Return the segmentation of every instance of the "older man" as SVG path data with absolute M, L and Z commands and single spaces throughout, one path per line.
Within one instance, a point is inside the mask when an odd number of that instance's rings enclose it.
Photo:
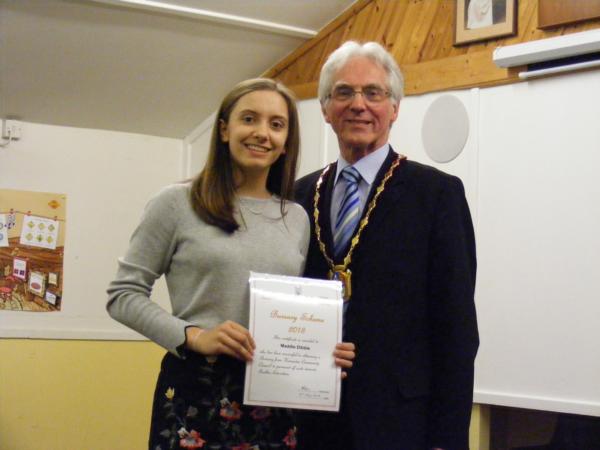
M 393 150 L 388 142 L 391 126 L 397 118 L 403 87 L 402 75 L 393 57 L 378 44 L 347 42 L 331 54 L 322 69 L 319 87 L 319 96 L 324 116 L 337 135 L 340 153 L 338 161 L 297 181 L 297 199 L 308 211 L 312 224 L 312 234 L 305 276 L 319 278 L 338 278 L 344 283 L 346 301 L 344 305 L 344 340 L 356 343 L 356 358 L 343 387 L 341 413 L 300 413 L 299 418 L 299 436 L 301 449 L 390 450 L 468 450 L 468 433 L 472 401 L 474 360 L 479 343 L 474 302 L 476 263 L 473 227 L 461 180 L 435 169 L 409 160 Z

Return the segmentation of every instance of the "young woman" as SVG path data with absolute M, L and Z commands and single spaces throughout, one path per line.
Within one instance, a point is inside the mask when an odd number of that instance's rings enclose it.
M 295 429 L 289 410 L 242 406 L 244 363 L 252 358 L 255 344 L 247 328 L 249 309 L 248 274 L 252 271 L 298 276 L 302 274 L 309 238 L 309 221 L 303 208 L 290 201 L 299 150 L 298 116 L 292 94 L 282 85 L 268 79 L 253 79 L 238 84 L 223 100 L 214 125 L 206 168 L 191 182 L 167 187 L 149 202 L 138 227 L 133 234 L 126 256 L 120 259 L 117 277 L 109 286 L 108 312 L 112 317 L 167 349 L 155 390 L 149 446 L 150 450 L 183 448 L 234 449 L 283 449 L 296 447 Z M 173 313 L 167 312 L 149 299 L 154 281 L 165 274 Z M 342 367 L 350 367 L 354 356 L 352 344 L 339 344 L 334 352 L 336 363 Z

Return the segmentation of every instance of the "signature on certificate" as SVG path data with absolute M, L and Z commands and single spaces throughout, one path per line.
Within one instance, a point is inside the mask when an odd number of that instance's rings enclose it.
M 307 399 L 311 399 L 328 400 L 330 397 L 330 391 L 319 389 L 315 390 L 303 385 L 299 389 L 298 394 L 299 398 Z

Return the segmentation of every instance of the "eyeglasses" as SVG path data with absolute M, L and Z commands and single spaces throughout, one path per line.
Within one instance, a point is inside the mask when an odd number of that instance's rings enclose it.
M 346 85 L 340 85 L 335 87 L 333 91 L 327 97 L 339 102 L 347 102 L 352 100 L 356 94 L 361 94 L 366 102 L 371 103 L 379 103 L 391 96 L 391 92 L 375 85 L 369 85 L 364 87 L 360 90 L 357 90 L 350 86 Z

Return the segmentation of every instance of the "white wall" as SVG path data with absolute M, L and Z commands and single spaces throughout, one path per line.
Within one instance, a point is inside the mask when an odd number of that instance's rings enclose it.
M 182 178 L 182 141 L 135 134 L 24 123 L 21 141 L 12 142 L 9 147 L 0 150 L 0 188 L 67 194 L 67 200 L 63 298 L 61 312 L 42 313 L 2 311 L 0 315 L 0 336 L 66 338 L 123 338 L 134 339 L 139 337 L 109 318 L 105 310 L 107 283 L 116 275 L 116 258 L 125 252 L 129 238 L 138 221 L 146 201 L 162 187 Z M 167 304 L 163 283 L 157 286 L 156 297 L 163 305 Z
M 505 405 L 595 415 L 600 416 L 600 192 L 598 172 L 600 165 L 600 71 L 593 71 L 482 90 L 481 103 L 479 170 L 479 210 L 478 233 L 479 269 L 477 295 L 482 344 L 477 362 L 476 381 L 479 401 Z
M 210 145 L 210 141 L 213 127 L 216 116 L 216 112 L 214 112 L 190 133 L 183 141 L 183 153 L 184 165 L 183 170 L 187 178 L 191 178 L 201 171 L 205 164 L 208 154 L 208 149 Z

